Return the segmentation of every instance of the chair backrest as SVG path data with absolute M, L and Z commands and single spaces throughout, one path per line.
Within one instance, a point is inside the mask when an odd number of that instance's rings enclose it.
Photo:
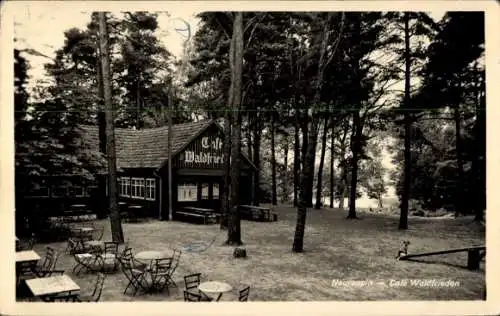
M 195 273 L 193 274 L 192 274 L 184 276 L 185 285 L 185 289 L 188 290 L 198 287 L 200 283 L 201 273 Z
M 114 242 L 105 242 L 104 245 L 104 254 L 113 254 L 117 255 L 118 251 L 118 243 Z
M 177 249 L 174 249 L 173 252 L 172 261 L 172 265 L 171 270 L 172 268 L 172 273 L 173 273 L 179 264 L 180 258 L 182 253 L 183 252 Z
M 171 269 L 172 262 L 172 258 L 165 258 L 161 259 L 157 259 L 152 261 L 151 265 L 151 269 L 152 273 L 165 272 Z
M 44 257 L 43 261 L 41 261 L 40 267 L 44 270 L 50 270 L 54 260 L 55 251 L 54 249 L 50 247 L 46 247 L 46 253 Z
M 128 247 L 126 248 L 122 251 L 122 252 L 120 256 L 122 259 L 131 260 L 133 259 L 132 248 Z
M 246 287 L 239 291 L 239 301 L 248 301 L 249 292 L 250 290 L 250 286 L 246 286 Z
M 106 276 L 104 273 L 98 273 L 94 289 L 92 294 L 92 298 L 94 302 L 98 302 L 99 301 L 101 296 L 104 283 Z
M 129 246 L 130 243 L 128 239 L 124 244 L 123 243 L 122 249 L 123 250 L 119 251 L 119 255 L 120 257 L 123 256 L 128 249 L 132 249 Z
M 193 293 L 185 290 L 184 293 L 184 301 L 191 302 L 197 302 L 201 301 L 201 295 L 199 294 Z
M 94 229 L 93 239 L 95 240 L 99 240 L 99 242 L 102 238 L 104 233 L 104 226 L 99 226 Z
M 54 252 L 53 255 L 53 259 L 51 264 L 49 268 L 50 273 L 51 272 L 55 270 L 57 262 L 59 258 L 59 254 L 58 252 Z

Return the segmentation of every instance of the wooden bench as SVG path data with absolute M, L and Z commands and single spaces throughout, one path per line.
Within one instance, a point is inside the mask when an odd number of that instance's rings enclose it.
M 416 254 L 411 254 L 399 257 L 400 260 L 407 260 L 413 258 L 435 255 L 462 252 L 468 252 L 467 268 L 470 270 L 475 270 L 479 269 L 481 260 L 485 257 L 486 251 L 486 246 L 473 246 L 471 247 L 467 247 L 447 250 L 432 252 Z
M 241 218 L 244 219 L 262 221 L 276 221 L 277 219 L 277 214 L 272 212 L 269 208 L 260 207 L 256 206 L 244 205 L 240 205 L 240 210 Z

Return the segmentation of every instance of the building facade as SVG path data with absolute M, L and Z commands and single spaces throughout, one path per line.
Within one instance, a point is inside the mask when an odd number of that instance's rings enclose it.
M 172 125 L 172 214 L 175 219 L 175 212 L 186 206 L 192 206 L 220 210 L 221 202 L 220 198 L 223 188 L 224 162 L 223 143 L 225 135 L 222 129 L 215 120 L 206 120 L 198 122 L 194 122 Z M 115 129 L 119 201 L 124 202 L 129 205 L 140 205 L 148 216 L 164 219 L 168 219 L 169 212 L 168 159 L 168 126 L 159 128 L 135 130 L 127 129 Z M 256 168 L 245 154 L 240 153 L 241 169 L 239 204 L 252 204 L 255 196 L 253 191 Z M 85 142 L 93 149 L 98 151 L 98 126 L 82 126 Z

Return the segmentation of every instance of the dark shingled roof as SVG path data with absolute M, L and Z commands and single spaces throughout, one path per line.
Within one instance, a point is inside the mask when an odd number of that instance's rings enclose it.
M 117 169 L 140 168 L 160 168 L 165 160 L 168 159 L 168 126 L 138 130 L 115 128 L 115 136 L 117 163 Z M 212 120 L 203 120 L 203 121 L 178 124 L 172 125 L 172 141 L 173 145 L 172 152 L 175 154 L 194 139 L 208 127 L 212 124 L 217 124 Z M 91 151 L 99 151 L 99 137 L 98 126 L 81 125 L 82 133 L 82 138 L 85 145 L 89 146 Z

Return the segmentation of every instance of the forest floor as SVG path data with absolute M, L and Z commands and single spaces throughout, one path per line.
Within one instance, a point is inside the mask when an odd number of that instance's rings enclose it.
M 485 283 L 484 262 L 479 271 L 466 270 L 467 254 L 462 253 L 423 258 L 427 263 L 394 260 L 401 240 L 410 239 L 409 253 L 413 253 L 484 244 L 484 227 L 474 224 L 471 217 L 451 218 L 439 220 L 419 217 L 410 217 L 408 231 L 398 231 L 398 217 L 359 212 L 360 220 L 345 220 L 345 212 L 326 209 L 308 211 L 304 241 L 304 253 L 291 253 L 295 227 L 296 211 L 292 206 L 279 206 L 275 209 L 279 217 L 277 222 L 266 223 L 241 221 L 242 238 L 248 257 L 244 259 L 233 259 L 233 247 L 223 246 L 228 232 L 219 230 L 218 225 L 197 225 L 179 222 L 162 222 L 151 219 L 141 223 L 123 223 L 124 234 L 135 253 L 147 250 L 169 250 L 200 242 L 208 243 L 215 238 L 214 244 L 203 252 L 183 252 L 179 266 L 173 277 L 178 289 L 171 289 L 170 293 L 127 295 L 122 294 L 127 282 L 121 271 L 107 276 L 102 295 L 101 301 L 176 301 L 183 300 L 182 290 L 184 286 L 183 275 L 201 271 L 203 280 L 214 280 L 225 281 L 233 286 L 233 292 L 224 294 L 221 301 L 237 301 L 237 291 L 246 284 L 250 285 L 250 301 L 334 301 L 371 300 L 479 300 Z M 57 269 L 65 269 L 81 287 L 83 292 L 91 291 L 96 275 L 82 273 L 77 277 L 70 274 L 75 261 L 69 254 L 62 254 L 58 262 Z M 458 282 L 457 286 L 443 287 L 415 286 L 409 285 L 395 286 L 391 280 L 399 280 L 414 279 Z M 111 240 L 108 220 L 100 220 L 106 228 L 103 240 Z M 50 244 L 63 253 L 67 242 Z M 42 254 L 47 244 L 37 244 L 34 249 Z M 368 281 L 365 285 L 347 283 L 351 281 Z

